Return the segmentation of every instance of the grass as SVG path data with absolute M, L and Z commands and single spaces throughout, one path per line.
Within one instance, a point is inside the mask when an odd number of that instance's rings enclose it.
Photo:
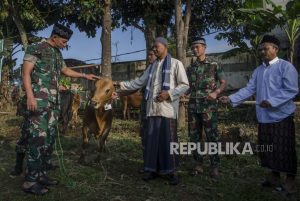
M 69 179 L 72 183 L 62 176 L 60 170 L 51 171 L 50 176 L 61 179 L 61 185 L 52 189 L 46 196 L 40 197 L 24 194 L 21 190 L 23 177 L 11 179 L 8 174 L 14 164 L 15 156 L 15 144 L 19 134 L 18 126 L 22 119 L 12 115 L 1 115 L 0 120 L 1 124 L 0 131 L 0 201 L 33 201 L 37 200 L 50 201 L 91 201 L 95 200 L 106 201 L 174 201 L 206 200 L 213 201 L 235 201 L 239 200 L 246 201 L 269 201 L 300 200 L 300 193 L 287 197 L 281 194 L 275 193 L 270 189 L 264 189 L 258 186 L 266 171 L 259 166 L 258 156 L 254 155 L 234 156 L 221 156 L 221 179 L 219 183 L 212 183 L 209 177 L 209 162 L 207 157 L 205 161 L 205 173 L 197 177 L 188 176 L 192 165 L 192 156 L 181 156 L 181 162 L 179 174 L 182 182 L 176 187 L 167 185 L 167 181 L 162 178 L 146 183 L 141 180 L 141 175 L 137 172 L 143 165 L 140 139 L 138 134 L 139 124 L 135 121 L 125 121 L 114 118 L 113 127 L 107 142 L 108 152 L 101 154 L 101 160 L 86 166 L 77 164 L 81 148 L 81 136 L 80 129 L 70 130 L 61 139 L 64 155 L 64 163 Z M 248 141 L 255 142 L 257 126 L 253 120 L 254 111 L 247 109 L 239 112 L 224 109 L 220 116 L 221 121 L 219 126 L 219 130 L 223 141 Z M 185 143 L 188 139 L 186 131 L 183 129 L 179 134 L 180 141 Z M 299 127 L 297 127 L 298 149 L 298 157 L 300 152 L 299 141 Z M 57 157 L 54 153 L 53 162 L 58 163 Z M 91 147 L 95 147 L 95 140 L 91 141 Z M 300 183 L 298 175 L 297 180 L 298 187 Z

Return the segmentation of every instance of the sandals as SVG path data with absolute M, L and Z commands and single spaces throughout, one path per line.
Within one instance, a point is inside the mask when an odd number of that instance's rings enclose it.
M 212 173 L 210 176 L 212 181 L 216 183 L 219 182 L 220 178 L 220 176 Z
M 265 180 L 259 184 L 263 187 L 271 187 L 276 186 L 268 180 Z
M 26 193 L 32 194 L 35 195 L 44 195 L 50 191 L 50 190 L 39 183 L 38 182 L 34 184 L 31 187 L 27 188 L 22 188 L 22 190 Z M 44 191 L 45 190 L 47 191 Z
M 42 176 L 41 176 L 38 182 L 43 185 L 46 186 L 55 186 L 59 184 L 59 181 L 58 180 L 50 179 L 48 176 L 44 175 Z
M 297 192 L 296 190 L 292 190 L 292 191 L 287 190 L 287 188 L 283 185 L 279 185 L 281 186 L 277 186 L 275 189 L 275 192 L 286 193 L 286 195 L 291 195 Z
M 190 175 L 193 176 L 197 176 L 203 174 L 204 171 L 202 167 L 197 167 L 197 166 L 191 171 Z
M 265 180 L 261 182 L 260 185 L 262 187 L 275 187 L 279 185 L 280 183 L 280 179 L 276 180 L 278 179 L 273 180 L 275 179 L 271 179 L 265 178 L 267 179 L 263 179 Z

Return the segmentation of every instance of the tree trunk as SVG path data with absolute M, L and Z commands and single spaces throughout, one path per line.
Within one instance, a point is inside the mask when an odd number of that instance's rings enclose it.
M 176 53 L 177 59 L 179 59 L 184 65 L 185 67 L 186 63 L 186 54 L 187 44 L 188 40 L 189 26 L 191 15 L 191 0 L 187 0 L 186 3 L 185 11 L 185 15 L 183 15 L 182 10 L 182 1 L 180 0 L 176 0 L 175 3 L 175 16 L 176 36 Z
M 18 14 L 17 8 L 14 5 L 13 1 L 12 0 L 10 9 L 11 11 L 13 20 L 19 32 L 19 33 L 23 47 L 24 50 L 26 50 L 28 46 L 28 38 L 26 32 L 26 31 Z
M 104 3 L 104 12 L 102 20 L 102 32 L 101 36 L 102 52 L 102 60 L 101 65 L 102 75 L 111 78 L 111 72 L 112 74 L 111 67 L 111 27 L 112 23 L 111 14 L 111 4 L 112 4 L 111 0 L 105 0 Z
M 150 50 L 156 37 L 156 26 L 152 26 L 151 24 L 145 24 L 145 30 L 144 34 L 146 42 L 146 51 Z
M 178 60 L 182 61 L 183 65 L 186 67 L 187 62 L 186 55 L 187 44 L 188 40 L 189 26 L 191 15 L 191 0 L 187 0 L 186 3 L 185 11 L 185 15 L 183 15 L 182 10 L 182 0 L 175 0 L 175 16 L 176 36 L 176 55 Z M 185 127 L 185 108 L 184 104 L 180 101 L 179 111 L 178 124 L 179 128 L 181 128 Z

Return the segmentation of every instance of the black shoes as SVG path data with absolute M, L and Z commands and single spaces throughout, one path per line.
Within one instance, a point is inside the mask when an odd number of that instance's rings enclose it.
M 177 185 L 179 182 L 179 178 L 177 174 L 172 173 L 168 175 L 166 175 L 168 179 L 168 184 L 171 185 Z M 157 173 L 153 172 L 145 172 L 143 177 L 141 178 L 145 181 L 148 182 L 148 181 L 156 179 L 158 177 Z
M 171 174 L 170 173 L 169 178 L 168 184 L 171 185 L 178 185 L 179 181 L 179 178 L 177 174 Z
M 147 182 L 148 181 L 155 179 L 157 176 L 157 174 L 153 172 L 145 172 L 143 177 L 142 178 L 143 180 Z

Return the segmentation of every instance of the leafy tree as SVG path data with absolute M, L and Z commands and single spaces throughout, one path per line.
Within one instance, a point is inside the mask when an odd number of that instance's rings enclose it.
M 115 28 L 120 26 L 119 21 L 119 15 L 114 15 L 114 5 L 116 2 L 112 0 L 75 0 L 67 3 L 64 7 L 63 15 L 62 20 L 70 24 L 74 23 L 79 30 L 85 32 L 88 37 L 95 37 L 97 30 L 102 27 L 101 41 L 102 47 L 101 68 L 102 72 L 101 73 L 106 76 L 111 77 L 111 31 Z
M 166 37 L 168 33 L 168 29 L 171 28 L 173 12 L 174 14 L 173 7 L 174 1 L 170 0 L 125 0 L 121 1 L 117 1 L 115 10 L 114 14 L 118 15 L 121 19 L 121 22 L 125 31 L 130 25 L 138 29 L 143 32 L 145 37 L 146 43 L 146 48 L 150 49 L 154 40 L 158 36 L 162 36 Z
M 176 25 L 175 23 L 176 36 L 177 58 L 183 62 L 186 66 L 186 54 L 189 43 L 196 37 L 200 37 L 207 34 L 220 30 L 227 26 L 228 18 L 232 17 L 229 13 L 236 9 L 240 6 L 239 1 L 233 0 L 224 1 L 214 0 L 203 0 L 199 1 L 193 0 L 175 0 L 175 17 Z
M 232 18 L 228 21 L 228 25 L 225 29 L 226 31 L 218 35 L 216 39 L 226 39 L 228 42 L 230 44 L 237 47 L 229 52 L 229 56 L 235 54 L 242 52 L 246 52 L 250 53 L 255 56 L 257 62 L 258 64 L 259 58 L 256 51 L 259 44 L 262 36 L 267 33 L 273 30 L 277 26 L 281 27 L 285 31 L 288 38 L 290 44 L 289 53 L 289 60 L 294 64 L 294 58 L 295 44 L 300 35 L 299 33 L 300 25 L 299 11 L 300 5 L 299 1 L 290 1 L 287 5 L 285 10 L 281 6 L 277 5 L 270 0 L 264 1 L 272 8 L 268 9 L 262 7 L 262 1 L 256 1 L 246 0 L 242 8 L 236 10 L 232 12 Z M 247 42 L 248 40 L 251 46 L 248 46 Z

